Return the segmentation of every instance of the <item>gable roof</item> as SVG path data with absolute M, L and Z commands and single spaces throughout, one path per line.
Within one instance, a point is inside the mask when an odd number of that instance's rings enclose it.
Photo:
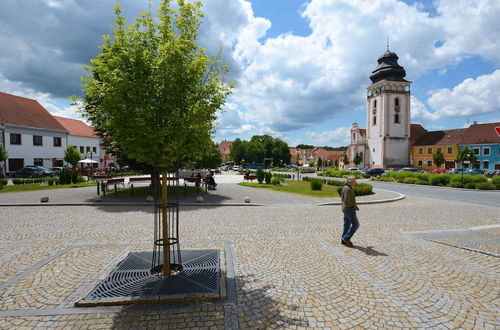
M 419 138 L 427 132 L 423 126 L 419 124 L 410 124 L 410 145 L 414 146 L 419 139 Z
M 70 135 L 88 137 L 97 137 L 95 134 L 94 129 L 83 122 L 84 121 L 73 119 L 56 116 L 53 117 L 68 131 Z
M 65 131 L 67 130 L 42 106 L 35 100 L 0 92 L 0 122 L 9 125 L 25 126 L 30 127 L 54 130 Z
M 496 143 L 500 143 L 500 137 L 495 130 L 495 127 L 500 127 L 500 121 L 495 123 L 481 124 L 474 124 L 467 128 L 463 138 L 462 144 L 475 144 Z
M 467 129 L 453 129 L 451 130 L 429 131 L 424 134 L 416 141 L 415 145 L 423 146 L 430 145 L 456 145 L 461 144 L 466 133 Z

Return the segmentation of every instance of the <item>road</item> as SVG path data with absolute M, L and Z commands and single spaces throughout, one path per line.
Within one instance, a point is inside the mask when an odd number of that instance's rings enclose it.
M 472 190 L 442 187 L 406 184 L 383 182 L 364 180 L 357 180 L 360 182 L 365 182 L 373 185 L 374 188 L 383 189 L 394 191 L 407 195 L 413 195 L 440 199 L 463 202 L 466 203 L 477 204 L 500 207 L 500 191 L 490 191 Z M 316 176 L 311 174 L 310 174 L 307 176 Z M 329 178 L 332 179 L 340 179 L 338 178 Z

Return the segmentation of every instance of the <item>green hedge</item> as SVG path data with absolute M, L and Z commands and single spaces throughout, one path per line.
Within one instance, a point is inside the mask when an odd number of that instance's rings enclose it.
M 500 175 L 498 176 L 496 176 L 492 178 L 491 182 L 494 186 L 495 184 L 496 189 L 499 189 L 500 191 Z
M 481 182 L 476 184 L 476 189 L 485 190 L 495 190 L 496 188 L 496 187 L 493 183 L 489 182 Z
M 0 183 L 4 184 L 2 185 L 7 185 L 8 184 L 8 180 L 6 179 L 2 179 L 4 178 L 0 179 Z
M 463 182 L 466 187 L 468 183 L 472 183 L 476 184 L 482 182 L 487 182 L 488 180 L 485 176 L 481 175 L 474 175 L 466 174 L 468 175 L 463 175 Z M 453 175 L 450 181 L 453 182 L 457 182 L 462 183 L 462 175 Z
M 373 194 L 373 186 L 369 184 L 363 183 L 358 183 L 354 188 L 354 189 L 355 196 L 360 196 L 369 195 Z M 338 186 L 337 189 L 338 194 L 341 195 L 341 194 L 343 187 Z
M 38 184 L 46 181 L 46 178 L 25 178 L 27 179 L 19 178 L 15 178 L 11 180 L 14 185 L 34 184 Z
M 447 186 L 450 182 L 450 175 L 448 174 L 435 174 L 437 175 L 433 175 L 430 177 L 430 181 L 431 185 L 436 186 Z
M 362 178 L 369 177 L 362 174 L 361 172 L 357 171 L 335 170 L 337 169 L 329 169 L 324 172 L 320 173 L 317 174 L 321 176 L 335 177 L 346 178 L 350 176 L 354 176 L 359 179 Z
M 346 182 L 342 180 L 327 179 L 323 179 L 308 177 L 303 177 L 303 181 L 320 180 L 325 184 L 327 185 L 338 186 L 344 186 Z

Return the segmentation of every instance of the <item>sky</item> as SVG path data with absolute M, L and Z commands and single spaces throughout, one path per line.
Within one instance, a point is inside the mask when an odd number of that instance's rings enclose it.
M 407 74 L 406 79 L 411 81 L 411 122 L 420 124 L 428 130 L 463 128 L 475 121 L 479 123 L 500 122 L 500 7 L 499 0 L 253 0 L 203 0 L 204 19 L 200 28 L 198 42 L 212 55 L 222 46 L 224 58 L 232 70 L 225 79 L 235 82 L 235 88 L 218 115 L 214 141 L 248 139 L 255 134 L 266 134 L 284 139 L 291 147 L 301 143 L 322 146 L 344 146 L 349 144 L 349 131 L 354 121 L 362 128 L 366 127 L 366 88 L 371 83 L 369 76 L 376 66 L 378 57 L 385 52 L 389 38 L 389 49 L 396 53 Z M 129 22 L 148 9 L 148 0 L 3 0 L 0 21 L 0 91 L 38 100 L 53 115 L 80 119 L 78 112 L 68 99 L 72 94 L 81 95 L 80 79 L 86 72 L 81 68 L 95 57 L 103 35 L 111 34 L 114 2 L 120 3 Z M 159 0 L 153 0 L 153 8 L 157 8 Z

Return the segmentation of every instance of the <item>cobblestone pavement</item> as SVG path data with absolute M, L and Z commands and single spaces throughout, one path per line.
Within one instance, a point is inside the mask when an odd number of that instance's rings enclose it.
M 222 248 L 226 244 L 231 244 L 235 289 L 233 298 L 223 302 L 153 306 L 74 308 L 74 303 L 87 295 L 129 252 L 150 250 L 153 233 L 153 217 L 151 207 L 117 206 L 78 206 L 0 207 L 0 328 L 195 328 L 231 329 L 266 328 L 436 328 L 493 329 L 500 327 L 500 259 L 489 252 L 497 251 L 500 223 L 499 208 L 410 196 L 395 203 L 363 205 L 359 214 L 361 226 L 353 239 L 356 248 L 346 248 L 340 244 L 341 216 L 340 206 L 286 205 L 243 207 L 182 207 L 180 216 L 182 248 Z M 490 241 L 486 252 L 479 243 L 475 251 L 461 248 L 464 242 L 476 240 L 470 231 L 489 235 Z M 459 231 L 469 232 L 452 246 L 428 239 L 435 238 L 443 240 L 456 238 Z

